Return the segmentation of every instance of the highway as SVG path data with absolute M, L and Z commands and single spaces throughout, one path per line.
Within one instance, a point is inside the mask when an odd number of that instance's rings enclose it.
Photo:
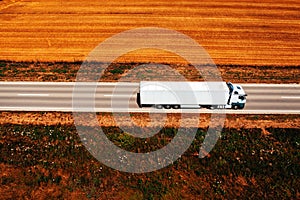
M 164 112 L 171 113 L 175 112 L 194 113 L 212 113 L 216 112 L 242 114 L 300 114 L 300 84 L 241 84 L 248 95 L 246 106 L 243 110 L 233 110 L 229 109 L 223 110 L 195 109 L 182 109 L 176 110 L 172 109 L 168 110 L 164 109 L 144 108 L 139 108 L 136 102 L 136 94 L 138 90 L 139 83 L 120 82 L 116 83 L 103 82 L 97 83 L 80 83 L 76 83 L 81 86 L 77 91 L 75 98 L 80 102 L 80 109 L 75 110 L 79 112 L 88 112 L 92 111 L 99 112 Z M 75 82 L 0 82 L 0 111 L 46 111 L 73 112 L 72 99 L 74 95 L 73 93 Z M 91 104 L 85 102 L 92 98 L 95 100 L 95 105 L 92 109 L 88 106 Z M 90 88 L 96 88 L 95 93 L 86 92 Z

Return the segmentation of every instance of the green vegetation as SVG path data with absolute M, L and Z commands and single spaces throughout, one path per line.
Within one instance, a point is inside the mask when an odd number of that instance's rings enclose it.
M 82 62 L 22 62 L 6 61 L 2 60 L 0 63 L 0 81 L 17 81 L 15 80 L 24 81 L 75 81 L 76 75 L 82 64 Z M 245 83 L 249 81 L 257 83 L 298 83 L 300 78 L 300 66 L 269 66 L 233 65 L 227 64 L 229 65 L 219 65 L 218 68 L 220 70 L 223 80 L 226 81 Z M 146 63 L 112 63 L 107 68 L 107 63 L 93 62 L 85 63 L 87 68 L 81 71 L 83 73 L 89 73 L 92 75 L 103 73 L 101 77 L 101 81 L 112 81 L 119 80 L 124 73 L 129 76 L 133 75 L 127 72 L 134 68 L 142 65 Z M 164 63 L 175 70 L 185 76 L 189 80 L 201 80 L 201 76 L 197 70 L 191 65 L 182 65 L 170 64 Z M 157 71 L 154 67 L 153 69 L 146 69 L 145 71 L 141 70 L 135 78 L 146 79 L 150 77 L 155 78 L 157 75 Z M 95 80 L 86 80 L 90 82 Z M 209 70 L 207 73 L 211 73 Z
M 113 74 L 123 74 L 126 70 L 130 69 L 135 65 L 121 65 L 123 64 L 109 67 L 109 72 Z M 110 69 L 111 68 L 113 69 Z
M 158 171 L 144 174 L 135 174 L 119 172 L 100 163 L 90 155 L 81 142 L 73 126 L 40 126 L 10 125 L 0 125 L 0 164 L 2 172 L 0 180 L 1 188 L 9 188 L 13 191 L 23 191 L 22 197 L 30 197 L 31 193 L 41 187 L 57 187 L 58 193 L 49 193 L 49 197 L 56 198 L 66 198 L 71 192 L 80 191 L 84 194 L 86 198 L 112 198 L 119 194 L 118 198 L 133 199 L 177 199 L 190 198 L 199 199 L 206 198 L 210 199 L 221 198 L 227 199 L 244 198 L 296 199 L 299 194 L 300 183 L 299 179 L 300 157 L 299 150 L 300 140 L 299 129 L 280 129 L 270 128 L 266 130 L 272 134 L 264 135 L 260 129 L 224 129 L 221 137 L 214 148 L 206 158 L 198 159 L 197 154 L 205 136 L 205 130 L 199 129 L 194 141 L 182 157 L 171 165 Z M 109 139 L 121 148 L 134 152 L 146 152 L 158 149 L 167 144 L 177 134 L 177 129 L 171 128 L 162 129 L 159 133 L 150 138 L 144 139 L 135 138 L 115 127 L 102 127 Z M 17 193 L 7 193 L 9 198 L 22 198 Z M 5 190 L 0 189 L 1 193 L 6 194 Z
M 5 62 L 1 61 L 0 62 L 0 68 L 6 67 L 7 64 Z
M 123 70 L 118 68 L 110 70 L 111 73 L 114 74 L 122 74 L 123 72 Z

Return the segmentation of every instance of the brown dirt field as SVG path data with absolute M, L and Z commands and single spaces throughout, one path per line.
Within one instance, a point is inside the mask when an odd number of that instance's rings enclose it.
M 152 0 L 140 1 L 135 0 L 115 1 L 92 1 L 32 0 L 1 0 L 0 5 L 0 60 L 27 61 L 82 61 L 94 47 L 107 38 L 117 33 L 134 28 L 145 27 L 159 27 L 172 29 L 183 33 L 194 39 L 205 48 L 217 64 L 275 65 L 298 65 L 300 60 L 300 42 L 299 38 L 300 30 L 299 16 L 300 3 L 296 1 L 288 1 L 270 0 L 261 2 L 257 0 L 235 1 L 200 1 L 196 0 L 190 1 L 185 0 L 172 2 L 165 0 L 156 1 Z M 130 61 L 141 60 L 148 60 L 149 52 L 139 52 L 130 56 Z M 166 61 L 174 59 L 159 53 L 154 59 L 158 61 Z

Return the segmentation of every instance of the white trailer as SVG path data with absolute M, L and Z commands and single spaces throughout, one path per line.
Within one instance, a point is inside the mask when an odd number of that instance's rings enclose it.
M 145 107 L 154 106 L 159 109 L 164 108 L 168 109 L 172 108 L 176 109 L 181 108 L 200 108 L 202 107 L 214 109 L 215 108 L 226 108 L 243 109 L 245 105 L 246 101 L 246 94 L 240 85 L 230 83 L 222 82 L 171 82 L 149 81 L 141 81 L 138 96 L 138 103 L 140 107 Z

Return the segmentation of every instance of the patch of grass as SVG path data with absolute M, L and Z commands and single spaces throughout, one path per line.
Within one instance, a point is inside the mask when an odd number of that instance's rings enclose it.
M 4 176 L 3 175 L 0 179 L 1 181 L 1 185 L 8 185 L 16 181 L 14 177 Z
M 6 187 L 16 188 L 20 191 L 29 191 L 28 195 L 39 187 L 56 186 L 62 191 L 68 192 L 83 191 L 86 197 L 100 199 L 106 191 L 115 195 L 122 194 L 127 198 L 160 199 L 193 198 L 200 199 L 206 197 L 212 199 L 219 198 L 228 199 L 252 197 L 257 198 L 286 199 L 295 199 L 299 190 L 299 135 L 299 129 L 277 129 L 269 128 L 270 135 L 264 135 L 260 129 L 223 129 L 221 138 L 206 158 L 198 159 L 197 154 L 206 134 L 206 130 L 197 129 L 196 137 L 188 150 L 173 164 L 161 170 L 144 174 L 135 174 L 119 172 L 104 165 L 93 158 L 83 145 L 73 126 L 34 126 L 5 124 L 0 126 L 0 166 L 10 166 L 2 169 L 12 171 L 5 171 L 6 175 L 1 177 L 0 184 Z M 174 128 L 163 128 L 159 134 L 147 139 L 138 139 L 133 137 L 116 127 L 103 127 L 104 131 L 113 143 L 119 144 L 123 148 L 132 151 L 148 152 L 163 147 L 176 135 L 178 130 Z M 132 192 L 126 196 L 126 190 L 135 191 L 136 195 Z M 119 188 L 116 194 L 114 188 Z
M 123 72 L 123 70 L 118 68 L 110 70 L 111 73 L 114 74 L 122 74 Z
M 167 193 L 168 189 L 161 181 L 154 179 L 156 180 L 146 180 L 138 179 L 137 184 L 135 187 L 140 191 L 141 191 L 143 195 L 143 199 L 149 199 L 160 198 L 165 194 Z
M 55 68 L 50 71 L 52 72 L 60 74 L 64 74 L 67 73 L 67 69 L 57 68 Z
M 0 62 L 0 68 L 6 67 L 7 64 L 4 62 Z

